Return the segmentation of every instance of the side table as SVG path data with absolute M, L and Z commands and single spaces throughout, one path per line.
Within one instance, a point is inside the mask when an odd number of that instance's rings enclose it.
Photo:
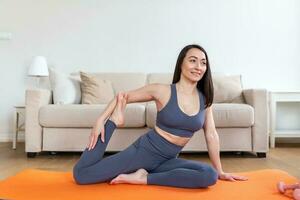
M 25 122 L 20 124 L 20 120 L 22 116 L 25 121 L 25 105 L 21 105 L 19 106 L 14 106 L 15 109 L 14 114 L 14 118 L 13 135 L 13 149 L 16 149 L 16 145 L 18 137 L 18 136 L 19 131 L 25 131 Z
M 271 99 L 270 103 L 271 113 L 271 125 L 270 144 L 271 148 L 275 148 L 275 139 L 278 138 L 295 138 L 300 137 L 300 131 L 299 129 L 295 130 L 277 130 L 276 126 L 277 122 L 276 123 L 277 113 L 277 104 L 280 103 L 293 103 L 297 102 L 300 106 L 300 91 L 296 92 L 297 91 L 293 92 L 271 92 L 270 95 Z M 300 117 L 300 112 L 299 115 Z

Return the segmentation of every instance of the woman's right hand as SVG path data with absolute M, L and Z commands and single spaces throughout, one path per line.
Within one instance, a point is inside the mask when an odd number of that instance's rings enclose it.
M 90 140 L 88 148 L 88 150 L 90 150 L 94 148 L 98 140 L 99 134 L 101 138 L 102 143 L 103 142 L 104 142 L 105 135 L 104 126 L 104 122 L 101 120 L 97 120 L 95 124 L 92 129 L 90 136 Z

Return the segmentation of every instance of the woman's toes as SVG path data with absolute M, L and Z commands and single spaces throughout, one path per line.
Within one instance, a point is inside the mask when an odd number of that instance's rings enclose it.
M 122 101 L 122 110 L 124 110 L 127 103 L 125 98 L 123 98 Z
M 110 181 L 110 184 L 115 184 L 115 183 L 117 179 L 117 177 L 113 179 Z
M 117 100 L 118 104 L 116 105 L 119 105 L 119 102 L 123 102 L 120 100 L 122 100 L 122 96 L 120 92 L 117 97 L 118 102 Z
M 128 99 L 128 94 L 126 92 L 123 97 L 124 97 L 125 101 L 129 100 Z
M 118 176 L 114 178 L 114 179 L 110 181 L 110 184 L 116 184 L 121 183 L 122 175 L 118 175 Z

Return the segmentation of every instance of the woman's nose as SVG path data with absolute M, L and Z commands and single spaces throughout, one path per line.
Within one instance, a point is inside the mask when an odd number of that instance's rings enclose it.
M 205 69 L 204 69 L 200 63 L 198 64 L 197 64 L 195 69 L 196 69 L 197 72 L 202 73 L 203 73 Z
M 196 66 L 197 71 L 201 71 L 202 67 L 201 68 L 201 63 L 199 61 Z

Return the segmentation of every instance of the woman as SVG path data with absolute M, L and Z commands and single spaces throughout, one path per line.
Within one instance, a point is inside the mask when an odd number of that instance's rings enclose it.
M 246 177 L 231 174 L 223 172 L 221 165 L 219 154 L 219 139 L 216 131 L 212 113 L 213 89 L 210 67 L 206 51 L 200 45 L 188 45 L 182 49 L 178 57 L 174 74 L 172 84 L 150 84 L 138 89 L 118 94 L 109 104 L 97 121 L 93 128 L 90 138 L 90 143 L 81 156 L 73 171 L 73 175 L 77 184 L 87 184 L 105 182 L 112 184 L 124 183 L 139 184 L 158 185 L 187 188 L 199 188 L 211 186 L 216 183 L 217 179 L 228 180 L 232 181 L 239 180 L 247 180 Z M 158 110 L 156 123 L 155 127 L 137 139 L 134 143 L 124 150 L 113 155 L 103 158 L 106 147 L 113 132 L 117 126 L 122 126 L 124 122 L 124 111 L 126 104 L 136 102 L 146 102 L 154 100 Z M 202 128 L 204 129 L 210 159 L 214 167 L 202 162 L 178 158 L 179 153 L 195 132 Z

